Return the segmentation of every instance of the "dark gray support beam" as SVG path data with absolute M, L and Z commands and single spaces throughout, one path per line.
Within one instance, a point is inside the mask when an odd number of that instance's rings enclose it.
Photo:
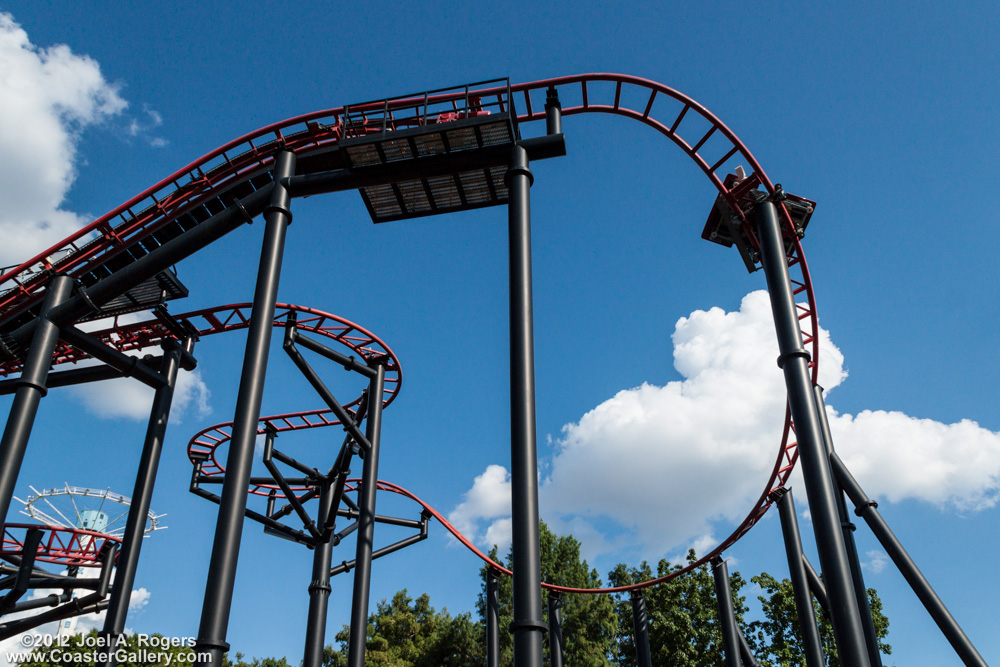
M 548 594 L 549 645 L 550 667 L 563 667 L 563 650 L 564 644 L 562 630 L 562 594 L 558 591 L 550 590 Z
M 717 555 L 711 561 L 719 615 L 720 629 L 722 634 L 724 658 L 726 667 L 741 667 L 739 644 L 739 631 L 737 625 L 729 580 L 728 567 L 724 560 Z
M 772 307 L 779 348 L 779 365 L 783 370 L 810 510 L 822 569 L 825 575 L 831 602 L 831 619 L 841 663 L 855 667 L 871 667 L 835 499 L 836 490 L 820 428 L 809 366 L 809 354 L 803 347 L 797 309 L 789 276 L 783 236 L 775 204 L 766 199 L 757 203 L 755 215 L 762 262 Z
M 70 591 L 65 591 L 60 595 L 51 595 L 41 599 L 25 601 L 16 605 L 13 611 L 18 612 L 45 606 L 54 606 L 55 608 L 37 615 L 0 624 L 0 641 L 46 623 L 87 613 L 97 612 L 108 607 L 106 598 L 118 546 L 106 541 L 100 550 L 101 570 L 94 592 L 74 600 Z
M 632 590 L 631 595 L 631 602 L 633 614 L 634 641 L 636 652 L 637 667 L 652 667 L 648 627 L 648 616 L 643 593 L 639 590 Z
M 183 348 L 174 338 L 163 341 L 164 352 L 160 372 L 166 383 L 155 393 L 139 464 L 117 565 L 117 574 L 112 589 L 102 635 L 109 640 L 121 636 L 124 631 L 129 602 L 135 578 L 158 467 L 162 450 L 182 353 L 185 349 L 189 352 L 193 349 L 194 341 L 190 338 L 185 341 Z M 110 666 L 116 663 L 114 652 L 107 651 L 108 659 L 102 663 Z
M 739 648 L 742 661 L 743 667 L 759 667 L 759 665 L 752 653 L 745 637 L 742 631 L 738 627 L 739 633 L 738 637 L 739 641 Z
M 546 102 L 545 106 L 546 116 L 546 129 L 547 135 L 562 135 L 562 125 L 561 127 L 562 113 L 561 106 L 556 88 L 552 87 L 546 91 Z
M 308 588 L 309 602 L 303 663 L 303 667 L 322 667 L 329 599 L 332 589 L 330 583 L 333 544 L 332 535 L 328 535 L 326 539 L 316 544 L 314 548 L 312 574 L 312 578 Z M 332 512 L 333 494 L 329 481 L 321 491 L 318 503 L 317 522 L 321 527 Z
M 60 337 L 63 341 L 118 370 L 126 377 L 133 377 L 141 382 L 154 389 L 158 389 L 166 384 L 166 379 L 159 373 L 148 366 L 139 358 L 124 354 L 74 327 L 68 325 L 61 330 Z
M 819 604 L 823 612 L 829 616 L 829 600 L 826 592 L 826 588 L 819 575 L 804 554 L 802 556 L 802 563 L 805 569 L 809 585 L 809 588 Z
M 486 580 L 486 628 L 487 650 L 487 667 L 499 667 L 499 574 L 491 568 L 487 571 Z
M 266 431 L 263 455 L 263 463 L 271 475 L 271 479 L 277 483 L 287 501 L 301 520 L 306 531 L 311 535 L 312 541 L 318 545 L 322 542 L 322 537 L 314 521 L 296 495 L 290 485 L 290 481 L 285 478 L 272 460 L 275 451 L 274 447 L 275 431 L 269 426 Z M 316 478 L 305 478 L 299 483 L 306 484 L 316 484 Z
M 346 504 L 352 501 L 344 495 L 346 484 L 355 450 L 352 436 L 346 435 L 337 457 L 327 476 L 333 476 L 332 498 L 332 507 L 338 511 L 342 502 Z M 366 418 L 368 409 L 368 394 L 366 388 L 357 409 L 356 416 L 359 420 Z M 324 536 L 332 536 L 334 532 L 337 513 L 332 511 L 328 516 L 323 528 Z
M 265 377 L 286 233 L 292 217 L 288 207 L 290 198 L 286 189 L 278 185 L 273 188 L 270 202 L 265 212 L 266 223 L 251 317 L 226 468 L 226 477 L 223 488 L 195 653 L 205 654 L 208 659 L 199 663 L 200 667 L 221 667 L 224 653 L 229 647 L 226 638 L 247 500 L 247 486 L 250 476 Z M 278 183 L 295 172 L 295 154 L 283 151 L 275 157 L 274 181 Z
M 43 536 L 43 529 L 35 527 L 27 530 L 25 538 L 23 542 L 22 557 L 19 568 L 10 591 L 0 600 L 0 614 L 7 614 L 29 588 L 38 547 Z
M 373 561 L 426 539 L 428 535 L 428 529 L 427 522 L 431 515 L 423 515 L 426 516 L 420 524 L 420 533 L 402 539 L 396 542 L 373 551 L 371 558 Z M 330 576 L 335 576 L 341 573 L 349 571 L 355 567 L 357 559 L 353 559 L 332 567 L 330 571 Z
M 375 514 L 374 519 L 376 523 L 383 523 L 403 527 L 412 528 L 420 530 L 424 524 L 423 520 L 416 520 L 384 515 Z M 359 515 L 359 511 L 343 508 L 339 508 L 336 513 L 338 517 L 353 519 L 357 519 Z
M 57 326 L 50 318 L 51 313 L 71 296 L 73 285 L 72 279 L 66 276 L 55 276 L 49 285 L 37 322 L 21 375 L 17 380 L 18 386 L 0 444 L 0 522 L 5 523 L 40 399 L 47 393 L 46 382 L 59 332 Z
M 50 389 L 79 384 L 123 377 L 122 373 L 117 369 L 104 365 L 98 365 L 56 372 L 49 372 L 46 381 L 46 388 Z M 0 381 L 0 395 L 8 395 L 16 392 L 19 378 Z
M 41 598 L 36 598 L 16 603 L 13 608 L 4 613 L 16 613 L 46 607 L 55 607 L 72 599 L 73 593 L 71 590 L 64 590 L 62 593 L 49 595 Z M 7 623 L 0 626 L 0 640 L 5 639 L 16 633 L 6 634 L 7 630 Z
M 337 417 L 345 429 L 359 445 L 363 449 L 368 449 L 370 444 L 367 438 L 360 431 L 354 418 L 347 409 L 342 406 L 315 371 L 296 348 L 295 343 L 297 336 L 286 334 L 286 339 L 283 348 L 287 354 L 297 366 L 302 374 Z
M 347 662 L 348 667 L 364 667 L 365 659 L 374 532 L 381 428 L 385 369 L 384 365 L 378 364 L 376 376 L 369 383 L 369 412 L 367 417 L 365 438 L 369 444 L 369 449 L 363 453 L 364 459 L 361 483 L 359 489 L 359 511 L 356 556 L 356 569 L 354 579 Z
M 511 420 L 512 547 L 513 565 L 513 619 L 512 623 L 514 667 L 543 667 L 543 643 L 546 626 L 542 616 L 535 405 L 530 214 L 530 189 L 533 179 L 529 167 L 527 150 L 515 145 L 506 179 L 508 185 L 510 314 Z
M 800 534 L 791 490 L 786 487 L 772 492 L 772 497 L 778 508 L 787 559 L 789 567 L 801 637 L 807 667 L 824 667 L 825 664 L 806 567 L 806 563 L 802 552 Z
M 972 667 L 986 667 L 986 663 L 889 527 L 877 510 L 877 504 L 868 497 L 837 454 L 833 452 L 831 459 L 833 469 L 840 483 L 857 509 L 856 513 L 865 520 L 894 563 L 965 665 Z
M 14 611 L 18 612 L 33 608 L 39 608 L 49 604 L 41 604 L 31 607 L 29 605 L 36 602 L 44 602 L 50 598 L 64 604 L 40 614 L 10 622 L 0 627 L 0 640 L 7 639 L 44 624 L 89 613 L 96 613 L 106 608 L 108 601 L 96 599 L 96 594 L 90 594 L 80 599 L 73 599 L 70 592 L 57 595 L 52 595 L 42 599 L 26 601 L 23 605 Z
M 286 340 L 290 339 L 294 343 L 302 346 L 341 365 L 348 371 L 355 371 L 370 379 L 377 373 L 374 368 L 367 366 L 365 360 L 346 355 L 306 336 L 294 330 L 293 334 L 286 336 Z

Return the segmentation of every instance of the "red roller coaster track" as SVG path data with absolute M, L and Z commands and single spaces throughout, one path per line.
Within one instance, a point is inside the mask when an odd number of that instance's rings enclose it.
M 71 566 L 98 567 L 102 565 L 101 556 L 105 543 L 120 545 L 120 538 L 105 534 L 77 528 L 31 524 L 9 523 L 4 525 L 2 548 L 0 552 L 0 559 L 19 563 L 24 554 L 25 539 L 20 533 L 39 528 L 47 534 L 37 548 L 35 561 Z
M 170 238 L 215 214 L 224 203 L 218 197 L 238 187 L 256 189 L 258 179 L 269 171 L 279 150 L 290 150 L 301 156 L 336 147 L 345 133 L 345 106 L 294 117 L 235 139 L 177 171 L 54 246 L 0 275 L 0 327 L 10 328 L 39 303 L 52 274 L 97 280 L 144 256 Z M 517 118 L 522 124 L 546 119 L 539 96 L 554 88 L 563 100 L 575 100 L 561 110 L 564 117 L 587 113 L 606 113 L 625 117 L 647 124 L 679 147 L 704 173 L 738 216 L 745 217 L 739 204 L 758 183 L 772 196 L 776 187 L 747 148 L 725 124 L 696 101 L 664 85 L 638 77 L 603 73 L 578 75 L 512 85 L 510 103 L 520 108 Z M 803 250 L 786 207 L 779 207 L 789 251 L 787 258 L 795 293 L 806 300 L 797 304 L 805 344 L 811 349 L 813 382 L 818 376 L 818 325 L 813 289 Z M 788 410 L 777 459 L 758 501 L 734 533 L 709 554 L 684 570 L 642 585 L 666 580 L 702 563 L 738 540 L 767 511 L 769 492 L 785 483 L 798 457 Z M 365 113 L 372 112 L 372 131 L 384 131 L 386 112 L 391 112 L 394 104 L 413 106 L 413 99 L 350 106 L 353 134 L 370 121 Z M 110 328 L 98 335 L 121 350 L 138 348 L 165 334 L 165 330 L 149 334 L 130 325 Z M 246 326 L 245 306 L 227 306 L 234 311 L 215 322 L 203 310 L 186 317 L 204 317 L 209 326 L 201 326 L 203 335 Z M 508 89 L 485 88 L 436 96 L 434 103 L 458 102 L 472 94 L 481 98 L 506 96 Z M 729 166 L 738 160 L 751 168 L 750 177 L 729 187 L 724 177 Z M 308 413 L 278 416 L 290 429 L 328 425 L 307 420 Z M 56 352 L 55 363 L 78 360 L 85 355 L 63 345 Z M 17 361 L 0 364 L 0 375 L 20 370 Z M 757 242 L 752 229 L 744 217 L 744 231 L 753 244 Z M 386 390 L 388 403 L 399 389 L 397 383 Z M 641 100 L 637 108 L 626 107 L 625 100 Z M 391 118 L 388 129 L 396 129 Z
M 303 306 L 278 303 L 272 325 L 284 329 L 289 312 L 296 312 L 296 329 L 337 341 L 365 360 L 387 355 L 385 387 L 383 404 L 388 405 L 398 393 L 402 380 L 401 368 L 394 354 L 379 338 L 365 329 L 341 317 Z M 118 324 L 90 334 L 105 344 L 124 353 L 152 347 L 174 336 L 161 320 L 155 318 L 127 324 Z M 178 322 L 189 325 L 202 337 L 249 328 L 251 303 L 239 303 L 209 308 L 173 316 Z M 89 358 L 87 354 L 60 341 L 54 353 L 53 364 L 74 363 Z M 0 363 L 0 375 L 8 375 L 21 369 L 21 360 Z M 348 405 L 356 405 L 357 399 Z

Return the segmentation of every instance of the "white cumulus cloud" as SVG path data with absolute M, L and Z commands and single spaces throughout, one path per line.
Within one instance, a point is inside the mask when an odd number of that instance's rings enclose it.
M 490 465 L 482 474 L 476 477 L 470 490 L 465 493 L 464 500 L 448 515 L 448 520 L 461 532 L 472 539 L 479 540 L 478 523 L 480 519 L 494 519 L 498 517 L 509 517 L 511 510 L 511 485 L 508 471 L 501 465 Z M 504 539 L 502 527 L 493 528 L 493 539 Z M 509 522 L 508 518 L 505 539 L 509 542 Z M 488 542 L 492 545 L 500 542 Z M 488 534 L 485 539 L 489 540 Z
M 138 611 L 144 609 L 148 604 L 152 594 L 145 587 L 139 587 L 141 588 L 133 590 L 130 596 L 128 608 L 130 612 Z
M 115 86 L 104 79 L 98 63 L 85 55 L 77 55 L 65 44 L 42 49 L 31 43 L 27 34 L 9 14 L 0 12 L 0 152 L 3 156 L 0 166 L 0 231 L 4 239 L 0 252 L 0 267 L 19 263 L 65 237 L 87 221 L 63 207 L 64 199 L 75 178 L 78 140 L 83 129 L 121 113 L 127 105 Z
M 121 378 L 75 386 L 70 390 L 83 404 L 88 411 L 101 418 L 122 418 L 138 420 L 148 419 L 154 395 L 153 389 L 131 378 Z M 196 416 L 203 417 L 212 412 L 209 404 L 210 392 L 199 370 L 189 372 L 181 370 L 178 374 L 171 410 L 171 422 L 180 422 L 186 414 L 194 413 Z
M 855 416 L 838 414 L 831 408 L 827 408 L 838 453 L 869 495 L 877 495 L 895 503 L 905 499 L 917 499 L 962 511 L 977 511 L 995 506 L 1000 495 L 1000 436 L 969 420 L 951 424 L 912 417 L 897 411 L 864 411 Z
M 619 392 L 564 428 L 541 485 L 541 517 L 554 526 L 571 526 L 590 556 L 608 549 L 609 544 L 628 544 L 641 550 L 643 557 L 656 558 L 693 546 L 703 553 L 748 512 L 760 493 L 775 461 L 785 408 L 784 379 L 775 362 L 778 353 L 768 296 L 760 290 L 746 296 L 736 312 L 713 308 L 679 319 L 673 332 L 674 366 L 684 379 L 661 386 L 646 384 Z M 1000 436 L 967 420 L 951 425 L 894 412 L 864 412 L 852 417 L 828 408 L 837 450 L 871 496 L 894 501 L 913 498 L 966 512 L 994 506 L 1000 493 Z M 509 514 L 500 510 L 509 502 L 510 484 L 506 469 L 492 465 L 476 481 L 453 515 L 475 540 L 509 533 Z M 830 390 L 845 380 L 844 358 L 825 331 L 821 331 L 821 385 Z

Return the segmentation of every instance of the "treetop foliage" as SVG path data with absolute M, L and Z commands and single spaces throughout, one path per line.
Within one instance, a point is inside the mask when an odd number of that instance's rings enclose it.
M 477 603 L 477 619 L 469 613 L 451 615 L 446 608 L 436 612 L 427 593 L 412 598 L 406 589 L 378 603 L 367 624 L 366 666 L 372 667 L 486 667 L 486 581 L 489 567 L 482 567 L 483 585 Z M 644 589 L 652 663 L 677 667 L 716 667 L 724 662 L 714 578 L 707 564 L 673 580 Z M 562 594 L 561 603 L 564 664 L 571 667 L 636 667 L 631 594 Z M 761 617 L 746 623 L 747 599 L 741 593 L 747 582 L 738 571 L 732 573 L 729 580 L 737 622 L 761 667 L 806 667 L 791 582 L 763 572 L 750 580 L 760 587 Z M 570 588 L 602 588 L 601 576 L 581 558 L 579 542 L 571 536 L 556 536 L 544 523 L 540 525 L 541 565 L 543 581 Z M 63 654 L 42 650 L 34 652 L 34 661 L 21 662 L 21 667 L 74 667 L 94 664 L 79 659 L 88 649 L 84 637 L 97 637 L 96 632 L 74 638 Z M 512 665 L 512 638 L 508 628 L 512 619 L 512 580 L 507 576 L 499 576 L 500 666 Z M 644 561 L 634 568 L 619 563 L 608 575 L 610 586 L 625 586 L 654 578 L 653 566 Z M 867 590 L 881 653 L 891 655 L 891 647 L 885 640 L 890 626 L 874 588 Z M 816 603 L 816 614 L 827 667 L 840 667 L 830 621 Z M 340 647 L 326 646 L 323 667 L 346 667 L 348 629 L 346 625 L 334 638 Z M 244 654 L 235 653 L 235 663 L 226 656 L 223 667 L 293 667 L 284 657 L 244 660 Z M 162 649 L 171 654 L 169 667 L 192 667 L 192 650 L 186 646 Z M 656 578 L 682 569 L 664 558 L 656 564 Z M 124 640 L 131 654 L 143 658 L 135 634 Z M 151 667 L 165 663 L 137 660 L 121 662 L 122 667 Z M 551 593 L 545 588 L 541 593 L 544 611 Z M 687 565 L 697 560 L 693 550 L 686 555 Z M 548 665 L 549 637 L 545 637 L 545 660 Z M 511 552 L 503 561 L 509 569 L 513 565 Z M 489 554 L 499 563 L 496 547 Z

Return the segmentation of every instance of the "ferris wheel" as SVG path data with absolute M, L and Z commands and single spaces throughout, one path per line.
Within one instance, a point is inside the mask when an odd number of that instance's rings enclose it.
M 108 489 L 95 489 L 65 485 L 61 487 L 39 490 L 30 486 L 32 493 L 24 500 L 14 498 L 24 505 L 21 513 L 45 525 L 58 528 L 82 529 L 103 534 L 119 540 L 124 533 L 131 499 Z M 166 528 L 160 523 L 163 515 L 149 510 L 143 535 Z
M 75 635 L 77 619 L 82 614 L 101 611 L 109 606 L 108 595 L 118 552 L 122 545 L 132 499 L 105 489 L 65 486 L 40 490 L 30 486 L 32 493 L 24 500 L 16 498 L 23 506 L 21 513 L 32 519 L 32 523 L 6 523 L 2 528 L 2 544 L 0 548 L 0 590 L 11 589 L 0 600 L 0 639 L 5 639 L 53 621 L 58 622 L 59 637 Z M 165 528 L 161 524 L 162 515 L 149 511 L 142 529 L 144 535 Z M 50 594 L 22 599 L 29 589 L 62 590 Z M 35 612 L 28 617 L 14 612 Z

